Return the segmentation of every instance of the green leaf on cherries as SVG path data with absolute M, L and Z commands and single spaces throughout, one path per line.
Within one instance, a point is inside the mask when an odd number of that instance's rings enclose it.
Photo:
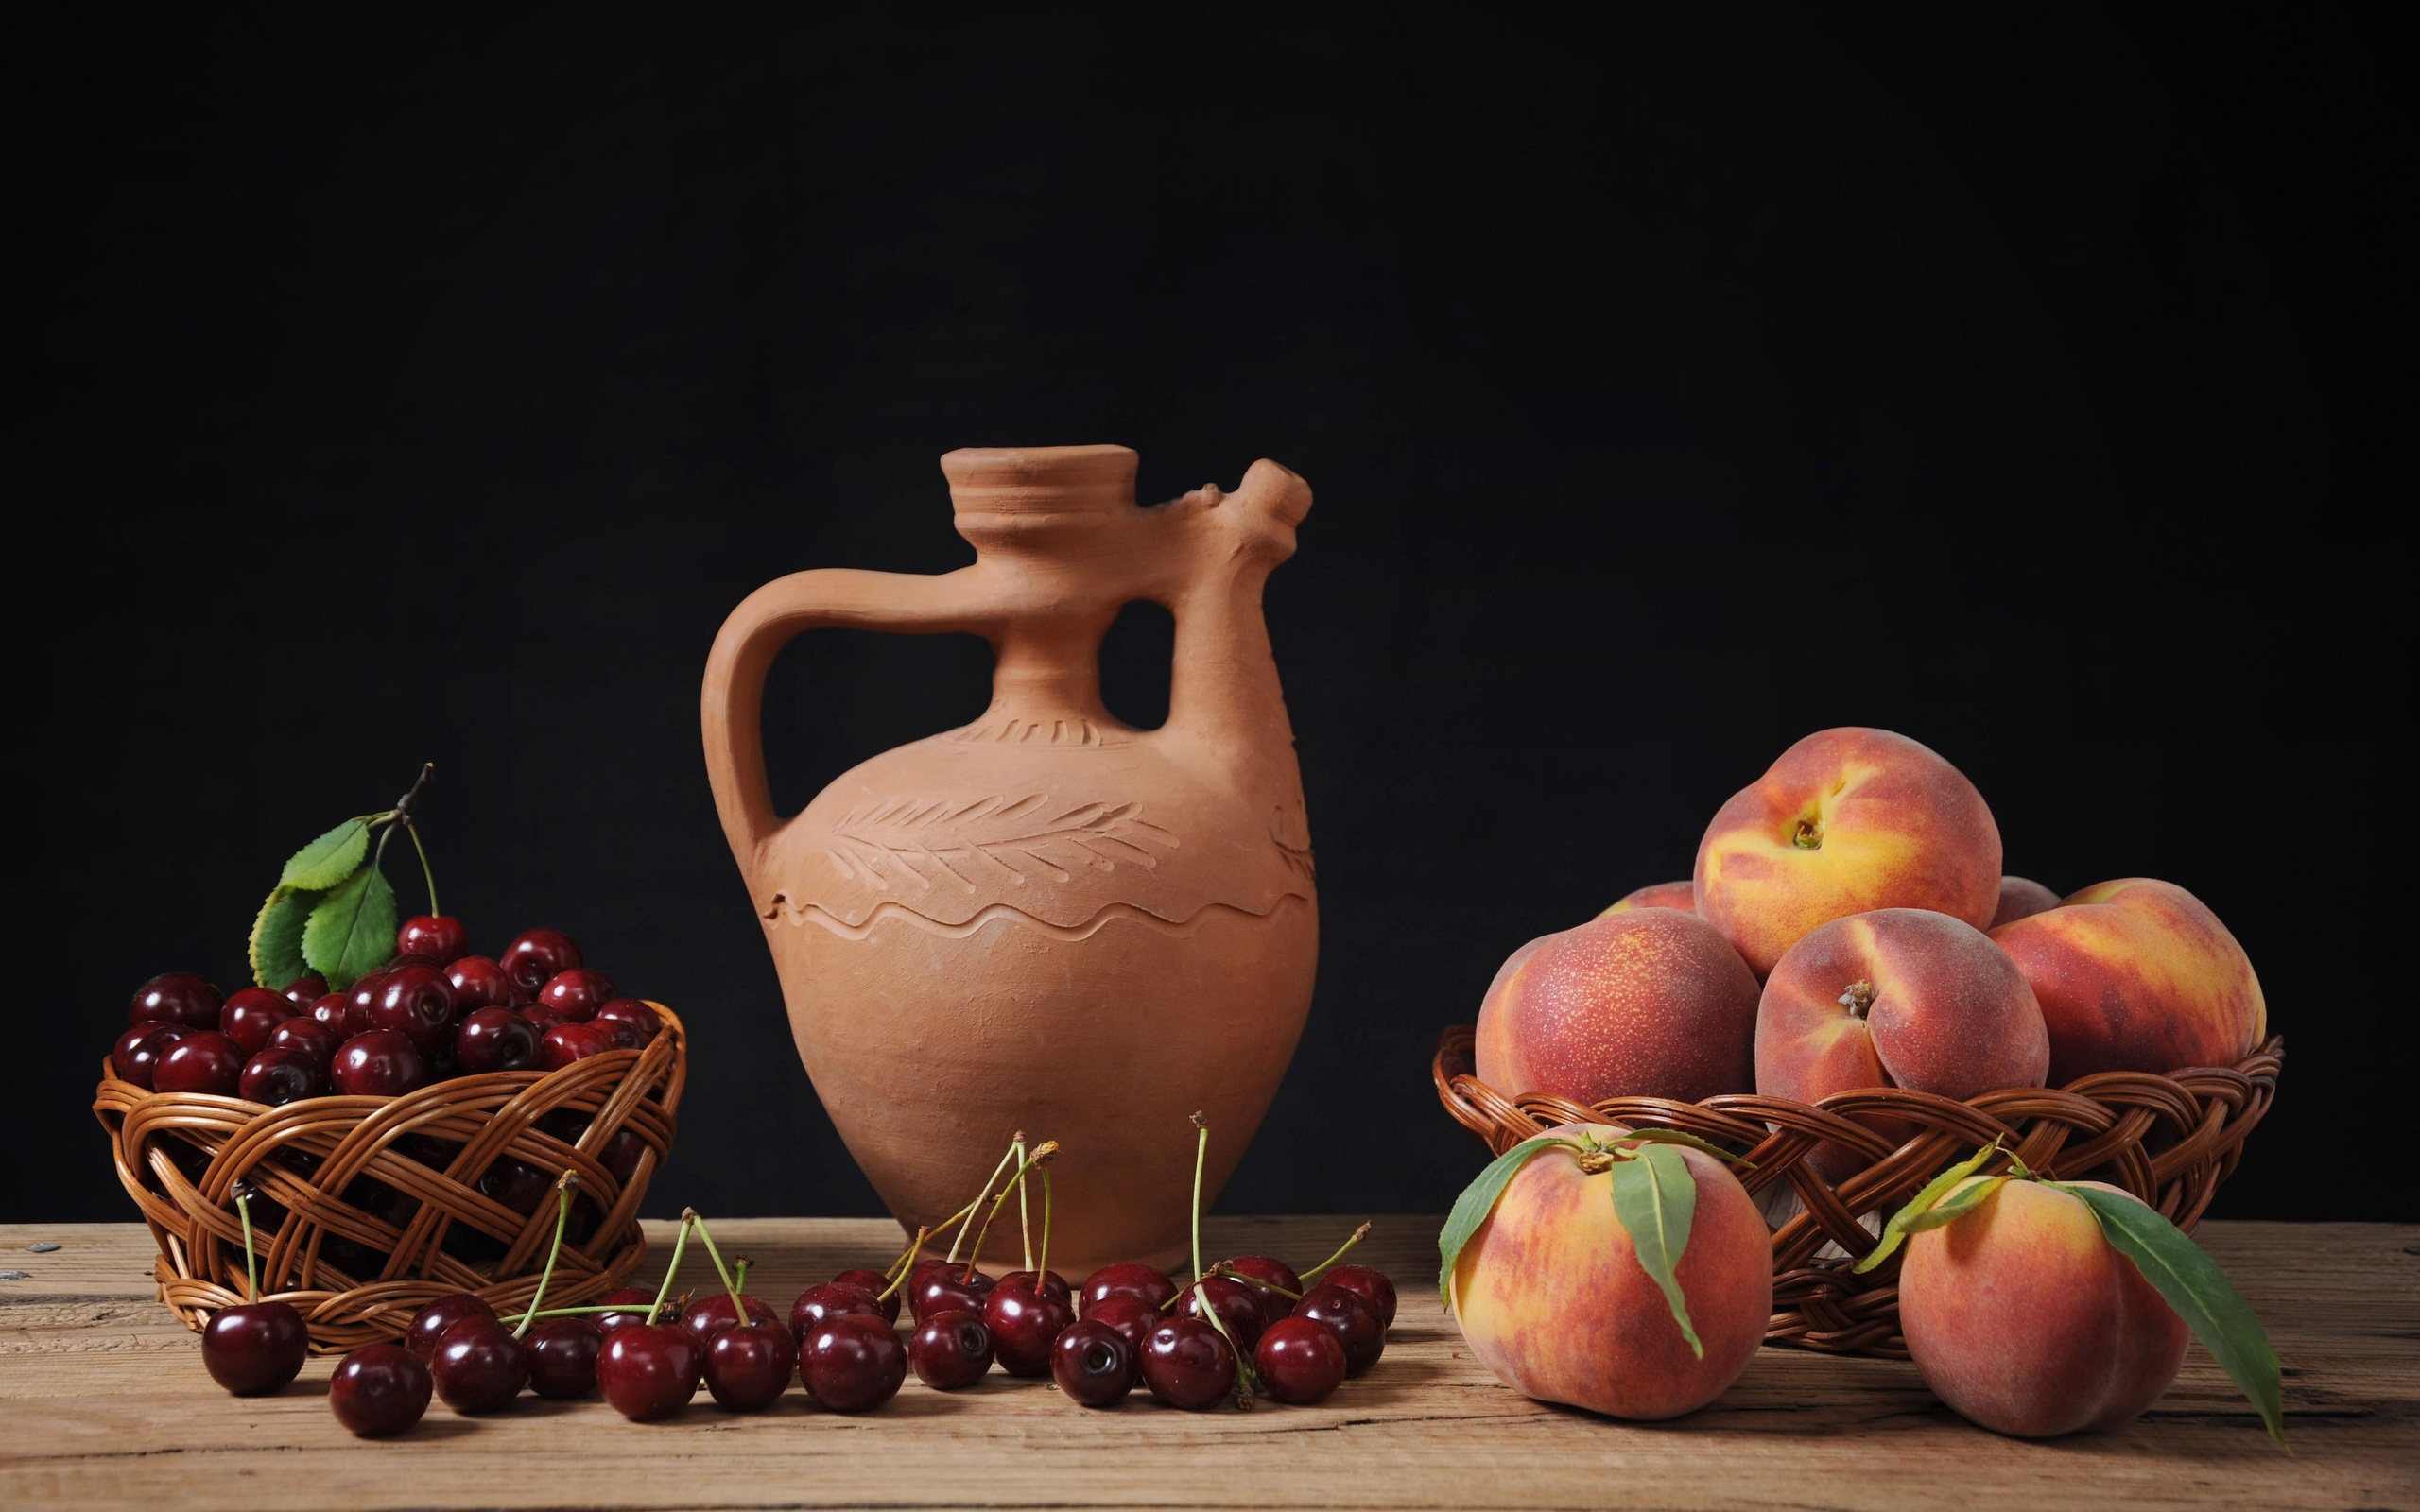
M 2130 1259 L 2252 1401 L 2274 1441 L 2284 1448 L 2280 1364 L 2255 1313 L 2223 1271 L 2169 1220 L 2133 1195 L 2083 1185 L 2047 1181 L 2046 1185 L 2080 1198 L 2091 1210 L 2108 1241 Z
M 257 916 L 249 943 L 249 960 L 257 984 L 278 990 L 312 971 L 302 950 L 307 918 L 321 894 L 315 891 L 300 891 L 282 885 L 273 890 Z
M 1679 1150 L 1667 1143 L 1652 1143 L 1640 1145 L 1630 1159 L 1616 1159 L 1611 1169 L 1613 1201 L 1617 1218 L 1630 1236 L 1640 1265 L 1661 1289 L 1674 1318 L 1697 1358 L 1703 1359 L 1704 1349 L 1690 1319 L 1676 1270 L 1689 1237 L 1697 1194 L 1695 1180 Z
M 1754 1170 L 1754 1162 L 1695 1135 L 1682 1130 L 1651 1126 L 1635 1129 L 1630 1134 L 1613 1142 L 1616 1145 L 1631 1143 L 1660 1143 L 1680 1145 L 1694 1149 L 1744 1169 Z
M 396 899 L 391 887 L 374 864 L 368 864 L 351 875 L 313 904 L 302 934 L 302 954 L 309 966 L 327 980 L 332 990 L 342 990 L 392 956 L 397 925 Z
M 315 839 L 286 860 L 278 885 L 286 889 L 322 891 L 336 888 L 357 869 L 367 855 L 372 816 L 351 818 Z
M 1572 1141 L 1540 1135 L 1514 1146 L 1492 1161 L 1456 1199 L 1440 1236 L 1441 1267 L 1438 1283 L 1443 1307 L 1449 1312 L 1453 1306 L 1451 1280 L 1461 1251 L 1492 1213 L 1510 1181 L 1529 1160 L 1549 1147 L 1579 1148 Z
M 2000 1152 L 1996 1139 L 1968 1159 L 1938 1174 L 1888 1221 L 1876 1246 L 1851 1268 L 1854 1273 L 1866 1273 L 1876 1267 L 1899 1247 L 1908 1233 L 1918 1229 L 1917 1222 L 1945 1197 L 1961 1182 L 1976 1173 Z M 1923 1228 L 1936 1227 L 1927 1223 Z

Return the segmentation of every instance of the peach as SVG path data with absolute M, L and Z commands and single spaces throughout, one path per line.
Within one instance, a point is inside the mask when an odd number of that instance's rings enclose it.
M 1586 1173 L 1571 1153 L 1550 1148 L 1530 1160 L 1507 1184 L 1494 1211 L 1462 1249 L 1453 1272 L 1450 1302 L 1474 1355 L 1509 1385 L 1528 1396 L 1626 1418 L 1657 1420 L 1693 1411 L 1726 1390 L 1759 1349 L 1772 1310 L 1771 1238 L 1754 1201 L 1720 1160 L 1694 1150 L 1680 1151 L 1696 1184 L 1690 1230 L 1674 1271 L 1704 1355 L 1693 1354 L 1658 1284 L 1644 1270 L 1612 1200 L 1610 1172 Z M 1617 1140 L 1624 1131 L 1602 1125 L 1568 1125 L 1552 1131 L 1559 1136 Z
M 1910 1236 L 1898 1282 L 1900 1320 L 1910 1357 L 1929 1388 L 1962 1417 L 2001 1433 L 2031 1437 L 2116 1426 L 2138 1415 L 2159 1398 L 2177 1374 L 2190 1330 L 2128 1258 L 2106 1240 L 2097 1218 L 2083 1200 L 2036 1182 L 2014 1179 L 1953 1222 Z
M 2246 953 L 2213 912 L 2181 886 L 2135 877 L 2104 883 L 2070 895 L 2060 907 L 2000 926 L 1992 936 L 2025 974 L 2043 1008 L 2050 1038 L 2050 1080 L 2059 1086 L 2092 1073 L 2125 1070 L 2162 1074 L 2182 1068 L 2233 1065 L 2266 1037 L 2265 997 Z
M 1645 885 L 1625 895 L 1600 913 L 1599 918 L 1644 908 L 1667 908 L 1680 910 L 1694 910 L 1693 885 L 1689 880 Z
M 1504 963 L 1482 1002 L 1476 1030 L 1475 1062 L 1479 1080 L 1505 1093 L 1547 1092 L 1588 1103 L 1623 1095 L 1655 1095 L 1691 1101 L 1751 1088 L 1758 985 L 1730 947 L 1698 915 L 1660 907 L 1610 915 L 1528 943 Z
M 1992 929 L 2047 911 L 2059 905 L 2060 898 L 2046 885 L 2024 877 L 2003 876 L 2000 882 L 1998 905 L 1988 927 Z
M 1817 732 L 1789 747 L 1758 782 L 1734 797 L 1717 813 L 1699 848 L 1693 880 L 1697 910 L 1729 940 L 1761 979 L 1790 946 L 1818 925 L 1850 915 L 1893 907 L 1929 908 L 1982 929 L 1997 908 L 2002 850 L 1996 824 L 1974 785 L 1945 759 L 1914 741 L 1880 729 L 1842 728 Z
M 2051 1057 L 2043 1011 L 2016 965 L 1981 932 L 1944 914 L 1915 909 L 1886 909 L 1832 920 L 1801 938 L 1776 964 L 1763 991 L 1755 1038 L 1756 1091 L 1806 1102 L 1859 1088 L 1901 1087 L 1962 1100 L 2002 1088 L 2042 1085 Z M 1852 1174 L 1866 1163 L 1846 1148 L 1826 1143 L 1813 1152 L 1818 1171 L 1833 1180 Z M 1900 1120 L 1853 1114 L 1889 1139 L 1899 1140 L 1912 1132 Z

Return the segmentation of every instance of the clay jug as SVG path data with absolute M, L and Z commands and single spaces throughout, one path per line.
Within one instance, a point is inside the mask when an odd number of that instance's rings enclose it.
M 1132 450 L 1105 446 L 956 450 L 941 459 L 973 565 L 933 576 L 834 569 L 793 573 L 750 594 L 720 629 L 703 680 L 703 745 L 719 816 L 777 965 L 797 1047 L 819 1095 L 859 1164 L 903 1227 L 938 1223 L 971 1199 L 1016 1130 L 1059 1141 L 1050 1267 L 1075 1278 L 1114 1259 L 1172 1263 L 1185 1246 L 1198 1109 L 1214 1128 L 1203 1197 L 1222 1187 L 1264 1112 L 1296 1045 L 1312 989 L 1318 936 L 1314 870 L 1298 765 L 1260 604 L 1266 576 L 1290 554 L 1312 494 L 1303 480 L 1272 461 L 1255 461 L 1233 494 L 1210 485 L 1160 507 L 1136 507 Z M 760 741 L 761 688 L 774 655 L 799 631 L 821 626 L 982 635 L 995 652 L 993 700 L 978 720 L 875 757 L 842 775 L 787 821 L 772 812 Z M 1098 695 L 1097 648 L 1122 606 L 1137 599 L 1165 605 L 1176 622 L 1169 713 L 1159 730 L 1134 730 L 1109 714 Z M 986 1268 L 1015 1263 L 1016 1239 L 995 1228 Z

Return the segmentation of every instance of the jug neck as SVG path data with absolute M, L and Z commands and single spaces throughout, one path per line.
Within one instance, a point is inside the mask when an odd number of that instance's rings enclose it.
M 1106 710 L 1099 692 L 1098 651 L 1111 621 L 1108 615 L 1071 615 L 1018 620 L 1002 626 L 991 636 L 994 650 L 992 700 L 984 721 L 1018 720 L 1040 726 L 1040 738 L 1083 742 L 1085 726 L 1096 731 L 1126 729 Z

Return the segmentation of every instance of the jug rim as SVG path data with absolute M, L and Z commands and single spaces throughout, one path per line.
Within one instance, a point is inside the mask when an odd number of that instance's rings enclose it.
M 1130 447 L 1113 444 L 1034 447 L 969 447 L 950 451 L 940 459 L 957 508 L 961 513 L 1033 513 L 1132 504 L 1139 454 Z

